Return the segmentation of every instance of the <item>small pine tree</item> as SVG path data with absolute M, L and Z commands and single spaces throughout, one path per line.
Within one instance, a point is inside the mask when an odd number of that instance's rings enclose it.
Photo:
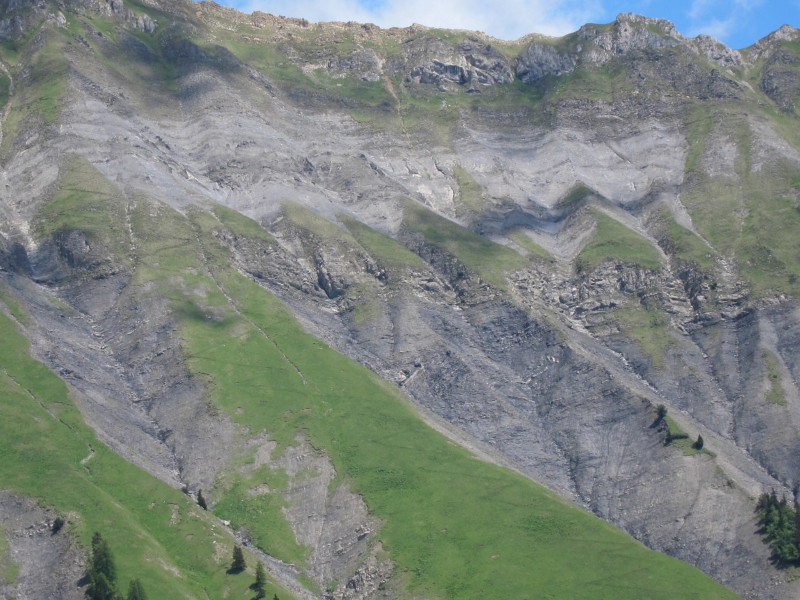
M 56 517 L 51 527 L 51 533 L 54 535 L 58 533 L 62 529 L 65 524 L 65 520 L 60 517 Z
M 763 521 L 764 514 L 770 502 L 770 495 L 764 491 L 759 497 L 756 508 L 756 512 L 758 513 L 761 520 Z
M 116 589 L 114 584 L 108 580 L 104 574 L 100 573 L 90 578 L 90 583 L 86 593 L 87 600 L 117 600 L 118 597 Z
M 662 420 L 666 416 L 668 411 L 667 410 L 666 406 L 662 404 L 658 404 L 657 407 L 657 416 L 658 420 Z
M 246 566 L 246 563 L 243 552 L 240 546 L 236 545 L 235 544 L 233 552 L 233 559 L 229 571 L 232 573 L 239 573 L 245 570 Z
M 107 543 L 97 531 L 92 537 L 92 551 L 87 573 L 89 584 L 86 595 L 89 600 L 116 600 L 118 596 L 116 588 L 116 569 L 113 557 Z
M 97 532 L 93 535 L 92 542 L 92 551 L 91 568 L 94 573 L 100 574 L 103 573 L 110 582 L 116 581 L 116 566 L 108 545 L 99 532 Z
M 147 596 L 141 583 L 138 579 L 135 579 L 130 582 L 128 594 L 126 600 L 147 600 Z
M 198 491 L 197 500 L 197 504 L 202 508 L 207 511 L 207 505 L 205 500 L 202 494 L 202 490 L 200 488 Z
M 697 450 L 702 450 L 704 446 L 704 441 L 701 434 L 697 438 L 693 445 L 693 448 Z
M 800 552 L 800 504 L 796 498 L 794 504 L 794 518 L 795 532 L 794 543 Z
M 256 578 L 254 583 L 252 587 L 256 593 L 255 600 L 263 600 L 266 596 L 266 574 L 263 566 L 261 562 L 258 562 L 256 569 Z

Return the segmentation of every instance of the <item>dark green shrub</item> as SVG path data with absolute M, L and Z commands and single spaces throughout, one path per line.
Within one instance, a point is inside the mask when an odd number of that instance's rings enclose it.
M 60 517 L 56 517 L 51 527 L 51 533 L 55 535 L 62 529 L 65 524 L 65 520 Z

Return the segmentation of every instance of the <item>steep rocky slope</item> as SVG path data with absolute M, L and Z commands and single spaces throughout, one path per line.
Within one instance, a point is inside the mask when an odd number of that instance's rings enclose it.
M 769 488 L 791 499 L 798 489 L 800 296 L 798 89 L 800 33 L 788 25 L 748 49 L 733 50 L 708 37 L 683 38 L 669 22 L 630 15 L 555 40 L 534 35 L 509 43 L 475 33 L 414 28 L 389 30 L 354 23 L 321 24 L 226 9 L 211 3 L 103 0 L 24 3 L 0 1 L 2 124 L 0 207 L 0 257 L 5 305 L 23 307 L 28 320 L 17 319 L 36 356 L 70 386 L 83 417 L 110 449 L 173 487 L 203 493 L 243 540 L 265 551 L 273 575 L 300 597 L 377 598 L 402 596 L 406 583 L 378 542 L 382 524 L 358 491 L 341 484 L 341 463 L 302 427 L 280 440 L 277 425 L 258 430 L 243 418 L 249 409 L 217 396 L 225 379 L 208 368 L 183 321 L 250 327 L 276 348 L 279 380 L 310 376 L 281 341 L 243 302 L 230 268 L 279 297 L 309 333 L 401 388 L 430 424 L 486 459 L 510 467 L 627 531 L 646 545 L 689 562 L 747 598 L 794 598 L 798 583 L 774 565 L 756 529 L 755 498 Z M 656 417 L 657 404 L 668 407 L 669 427 L 706 440 L 703 453 L 668 440 L 667 422 Z M 273 541 L 241 514 L 270 514 Z M 28 502 L 5 494 L 1 504 Z M 274 473 L 255 486 L 265 467 Z M 67 552 L 63 570 L 77 560 Z

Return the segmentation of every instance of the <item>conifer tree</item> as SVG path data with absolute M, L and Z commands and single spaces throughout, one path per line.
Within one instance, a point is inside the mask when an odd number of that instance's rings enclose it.
M 242 572 L 246 568 L 246 564 L 243 552 L 240 546 L 236 545 L 235 544 L 233 552 L 233 559 L 229 571 L 232 573 L 237 573 Z
M 138 579 L 135 579 L 130 582 L 128 594 L 126 600 L 147 600 L 147 596 L 141 583 Z
M 108 545 L 99 532 L 97 532 L 93 535 L 92 542 L 92 554 L 91 567 L 93 572 L 97 574 L 103 574 L 111 582 L 116 582 L 116 568 L 114 560 Z
M 264 599 L 266 596 L 266 574 L 263 566 L 261 562 L 258 562 L 256 569 L 256 578 L 254 583 L 252 587 L 256 593 L 255 599 L 260 600 Z
M 779 499 L 773 489 L 770 495 L 762 494 L 759 498 L 757 506 L 757 512 L 759 516 L 759 521 L 763 528 L 763 532 L 773 551 L 773 555 L 779 564 L 783 565 L 796 564 L 800 559 L 800 517 L 797 502 L 790 506 L 785 498 Z
M 51 533 L 54 535 L 58 533 L 62 529 L 66 523 L 64 519 L 60 517 L 56 517 L 51 527 Z
M 89 584 L 86 595 L 89 600 L 117 600 L 118 596 L 116 588 L 116 567 L 108 545 L 99 532 L 95 532 L 92 539 L 92 552 L 87 573 Z
M 794 504 L 794 518 L 795 532 L 794 541 L 795 545 L 800 552 L 800 504 L 796 498 Z
M 118 596 L 114 584 L 108 580 L 104 574 L 101 573 L 94 576 L 90 576 L 90 583 L 86 595 L 89 600 L 117 600 Z

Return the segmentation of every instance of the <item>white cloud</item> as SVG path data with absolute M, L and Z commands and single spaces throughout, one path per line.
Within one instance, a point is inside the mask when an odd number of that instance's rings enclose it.
M 764 4 L 764 0 L 734 0 L 734 2 L 737 6 L 745 11 L 750 12 L 754 10 Z
M 726 19 L 712 19 L 699 25 L 694 25 L 688 33 L 688 37 L 694 37 L 700 34 L 708 35 L 721 40 L 726 38 L 733 33 L 736 28 L 736 21 L 734 17 L 730 17 Z
M 688 15 L 691 21 L 695 21 L 701 19 L 709 13 L 714 11 L 716 2 L 716 0 L 693 0 Z
M 306 18 L 312 21 L 344 21 L 371 22 L 383 27 L 402 27 L 417 23 L 429 26 L 483 31 L 496 37 L 507 39 L 515 39 L 527 33 L 541 33 L 549 35 L 562 35 L 574 31 L 583 24 L 602 12 L 601 0 L 580 1 L 570 0 L 505 0 L 501 1 L 477 0 L 384 0 L 369 6 L 357 0 L 245 0 L 238 2 L 237 8 L 249 12 L 257 10 L 281 15 Z
M 687 35 L 691 37 L 701 34 L 709 35 L 721 40 L 729 40 L 734 38 L 745 30 L 753 18 L 753 14 L 765 1 L 763 0 L 705 0 L 693 0 L 687 15 L 689 19 L 689 23 Z

